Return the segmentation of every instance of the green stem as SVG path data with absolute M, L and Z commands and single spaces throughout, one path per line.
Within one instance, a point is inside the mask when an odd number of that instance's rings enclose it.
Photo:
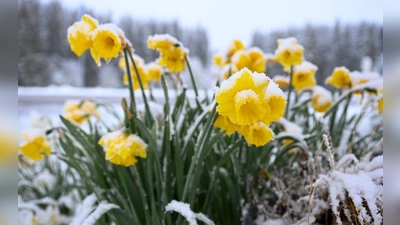
M 131 132 L 134 133 L 135 133 L 135 129 L 133 117 L 135 117 L 137 116 L 136 111 L 136 105 L 134 92 L 133 87 L 133 82 L 130 69 L 129 62 L 128 63 L 127 49 L 124 49 L 124 53 L 126 68 L 127 73 L 128 77 L 129 86 L 130 98 L 130 113 L 132 114 L 132 118 L 130 118 L 130 123 Z
M 286 108 L 284 117 L 288 119 L 289 117 L 289 113 L 290 107 L 289 107 L 291 99 L 291 93 L 293 88 L 292 84 L 293 70 L 293 66 L 291 66 L 290 71 L 290 79 L 288 89 L 288 94 Z
M 193 87 L 193 88 L 195 92 L 196 97 L 198 97 L 198 92 L 196 84 L 194 78 L 190 64 L 188 59 L 186 55 L 185 57 L 185 60 L 188 67 L 188 68 L 190 75 Z
M 152 125 L 152 115 L 148 105 L 147 96 L 145 95 L 144 88 L 143 84 L 140 77 L 139 72 L 137 68 L 136 64 L 131 53 L 125 49 L 125 55 L 127 52 L 129 56 L 134 68 L 136 75 L 137 79 L 138 79 L 141 90 L 144 103 L 145 104 L 146 118 L 147 123 L 145 124 L 148 125 L 150 128 Z

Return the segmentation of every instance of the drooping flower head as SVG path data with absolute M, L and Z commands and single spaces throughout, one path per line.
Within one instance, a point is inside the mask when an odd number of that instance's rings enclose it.
M 91 48 L 93 46 L 92 35 L 93 32 L 99 25 L 98 21 L 89 15 L 85 14 L 81 17 L 81 21 L 76 22 L 68 28 L 68 40 L 70 44 L 71 50 L 79 57 L 87 50 Z
M 89 120 L 90 116 L 100 117 L 100 115 L 98 111 L 97 110 L 96 106 L 93 102 L 86 100 L 79 102 L 80 101 L 71 100 L 67 100 L 64 104 L 64 117 L 68 120 L 72 121 L 80 125 L 81 124 L 85 121 Z
M 345 67 L 336 67 L 333 72 L 331 76 L 326 79 L 325 82 L 326 84 L 330 84 L 337 88 L 349 87 L 351 83 L 350 71 Z
M 315 86 L 312 91 L 312 104 L 314 107 L 315 111 L 323 113 L 327 111 L 330 107 L 332 104 L 333 100 L 331 92 L 321 86 Z
M 100 58 L 104 58 L 108 62 L 113 58 L 117 58 L 127 43 L 128 42 L 122 30 L 114 24 L 110 23 L 106 24 L 101 24 L 92 34 L 93 45 L 93 49 L 91 51 L 92 56 L 97 64 L 97 65 L 101 65 Z
M 284 39 L 278 39 L 277 44 L 278 42 L 278 47 L 275 51 L 275 60 L 281 64 L 284 68 L 285 72 L 289 70 L 291 66 L 293 66 L 301 64 L 303 60 L 303 54 L 304 50 L 303 46 L 299 45 L 296 38 L 292 37 Z
M 39 129 L 32 129 L 21 132 L 20 136 L 22 141 L 20 145 L 20 152 L 26 157 L 32 160 L 42 160 L 44 157 L 44 155 L 49 156 L 51 151 L 51 148 L 46 139 L 46 136 L 43 130 Z
M 158 60 L 159 65 L 167 68 L 171 73 L 183 71 L 186 67 L 186 57 L 189 53 L 189 50 L 184 47 L 182 43 L 175 38 L 167 34 L 160 35 L 159 33 L 155 35 L 149 37 L 147 42 L 150 49 L 156 50 L 160 53 L 160 57 Z
M 316 86 L 316 83 L 315 74 L 318 69 L 318 67 L 311 63 L 310 62 L 304 61 L 299 65 L 294 67 L 292 81 L 293 86 L 296 90 L 298 92 L 306 88 L 310 88 Z
M 271 128 L 265 123 L 261 121 L 260 121 L 250 125 L 246 126 L 242 126 L 239 132 L 245 139 L 248 144 L 252 144 L 258 147 L 260 146 L 264 146 L 266 144 L 270 141 L 274 139 L 274 134 Z
M 118 165 L 122 165 L 128 167 L 136 164 L 137 160 L 137 157 L 146 158 L 147 156 L 147 150 L 146 152 L 147 145 L 139 136 L 132 134 L 127 133 L 120 131 L 114 131 L 116 132 L 109 133 L 105 135 L 100 139 L 99 144 L 103 146 L 106 151 L 106 159 L 112 163 Z

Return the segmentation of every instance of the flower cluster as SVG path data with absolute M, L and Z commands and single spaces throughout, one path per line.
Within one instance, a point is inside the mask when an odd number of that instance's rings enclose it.
M 189 50 L 184 47 L 182 43 L 175 38 L 167 34 L 159 35 L 161 34 L 155 34 L 157 35 L 150 36 L 147 41 L 149 49 L 156 50 L 161 54 L 158 60 L 158 64 L 168 69 L 170 73 L 176 73 L 180 72 L 184 70 L 186 66 L 186 57 L 189 53 Z
M 137 70 L 138 74 L 136 74 L 136 72 L 132 63 L 128 60 L 132 79 L 133 81 L 134 90 L 140 89 L 140 85 L 137 77 L 139 76 L 142 82 L 144 89 L 148 89 L 149 82 L 153 81 L 155 82 L 160 80 L 163 73 L 163 70 L 161 66 L 153 62 L 148 64 L 145 64 L 143 59 L 139 56 L 137 55 L 133 55 L 133 57 Z M 123 77 L 123 81 L 125 85 L 129 84 L 127 71 L 126 70 L 126 63 L 124 58 L 121 58 L 119 63 L 119 67 L 125 72 Z
M 248 69 L 244 68 L 221 83 L 221 86 L 216 91 L 216 102 L 219 104 L 217 108 L 218 117 L 214 125 L 226 131 L 227 135 L 231 134 L 235 131 L 242 135 L 249 144 L 253 144 L 257 146 L 262 146 L 273 139 L 274 134 L 269 127 L 270 123 L 276 120 L 283 116 L 286 103 L 282 90 L 278 87 L 279 86 L 263 73 L 252 72 Z
M 266 58 L 264 52 L 260 49 L 256 47 L 252 47 L 246 50 L 244 44 L 239 40 L 234 40 L 230 47 L 223 53 L 219 53 L 213 56 L 213 63 L 217 66 L 221 68 L 221 73 L 224 80 L 228 78 L 229 70 L 230 70 L 232 74 L 244 68 L 248 68 L 250 71 L 255 72 L 261 73 L 266 71 Z
M 118 27 L 114 24 L 110 23 L 104 24 L 99 24 L 99 21 L 87 14 L 84 14 L 81 19 L 81 21 L 76 22 L 68 28 L 68 39 L 71 49 L 78 57 L 82 55 L 86 50 L 90 50 L 91 55 L 98 66 L 101 66 L 101 57 L 107 62 L 114 58 L 118 57 L 119 53 L 126 47 L 131 50 L 131 45 L 129 41 L 125 36 L 123 31 Z
M 34 160 L 42 160 L 44 157 L 44 155 L 49 156 L 51 152 L 51 148 L 48 142 L 47 141 L 45 133 L 40 129 L 31 129 L 20 133 L 20 136 L 22 141 L 20 145 L 20 151 L 23 155 L 29 159 Z
M 147 145 L 139 136 L 132 134 L 120 131 L 114 131 L 116 132 L 109 133 L 105 135 L 99 140 L 99 144 L 105 148 L 106 152 L 106 159 L 112 163 L 118 165 L 122 165 L 126 167 L 137 164 L 137 157 L 146 158 L 148 153 L 146 151 Z
M 68 120 L 72 121 L 80 125 L 85 121 L 89 120 L 90 116 L 100 117 L 100 116 L 99 112 L 98 112 L 95 104 L 91 101 L 87 100 L 79 101 L 71 100 L 67 100 L 64 104 L 64 117 Z

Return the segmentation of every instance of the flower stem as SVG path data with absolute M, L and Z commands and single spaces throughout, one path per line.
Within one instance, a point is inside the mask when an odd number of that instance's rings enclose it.
M 144 87 L 141 79 L 135 62 L 132 55 L 129 51 L 125 50 L 125 54 L 128 53 L 130 59 L 133 65 L 136 75 L 137 79 L 138 79 L 141 90 L 144 103 L 145 104 L 146 118 L 147 123 L 145 123 L 151 127 L 152 125 L 152 119 L 151 111 L 150 111 L 147 99 L 147 97 L 144 92 Z
M 188 59 L 186 55 L 185 58 L 185 60 L 188 67 L 188 68 L 190 74 L 191 80 L 193 87 L 193 88 L 195 92 L 196 97 L 198 97 L 198 92 L 196 84 L 194 78 L 192 70 Z
M 129 85 L 130 97 L 130 113 L 133 115 L 131 119 L 130 117 L 130 124 L 131 122 L 130 129 L 131 127 L 131 131 L 133 134 L 135 130 L 134 121 L 133 117 L 136 117 L 137 116 L 135 108 L 136 108 L 135 96 L 134 94 L 133 85 L 133 81 L 131 75 L 130 67 L 129 65 L 127 53 L 127 49 L 124 49 L 124 53 L 126 68 L 128 76 Z
M 289 117 L 289 113 L 290 107 L 289 107 L 291 100 L 291 94 L 293 86 L 292 85 L 293 70 L 293 66 L 291 66 L 290 71 L 290 79 L 288 89 L 288 94 L 286 108 L 284 117 L 288 119 Z

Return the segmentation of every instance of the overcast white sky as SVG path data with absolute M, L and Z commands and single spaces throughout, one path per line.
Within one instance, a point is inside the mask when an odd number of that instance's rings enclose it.
M 224 48 L 235 38 L 243 40 L 245 44 L 249 44 L 251 36 L 254 30 L 258 29 L 264 31 L 291 26 L 300 26 L 309 22 L 319 24 L 332 24 L 338 19 L 344 22 L 357 22 L 363 20 L 383 24 L 383 1 L 375 0 L 268 0 L 149 0 L 60 0 L 66 7 L 77 7 L 81 5 L 100 13 L 112 12 L 115 20 L 119 19 L 119 17 L 126 14 L 130 14 L 136 18 L 147 19 L 158 19 L 169 20 L 176 19 L 182 24 L 186 26 L 190 26 L 199 24 L 207 28 L 211 44 L 213 50 Z

